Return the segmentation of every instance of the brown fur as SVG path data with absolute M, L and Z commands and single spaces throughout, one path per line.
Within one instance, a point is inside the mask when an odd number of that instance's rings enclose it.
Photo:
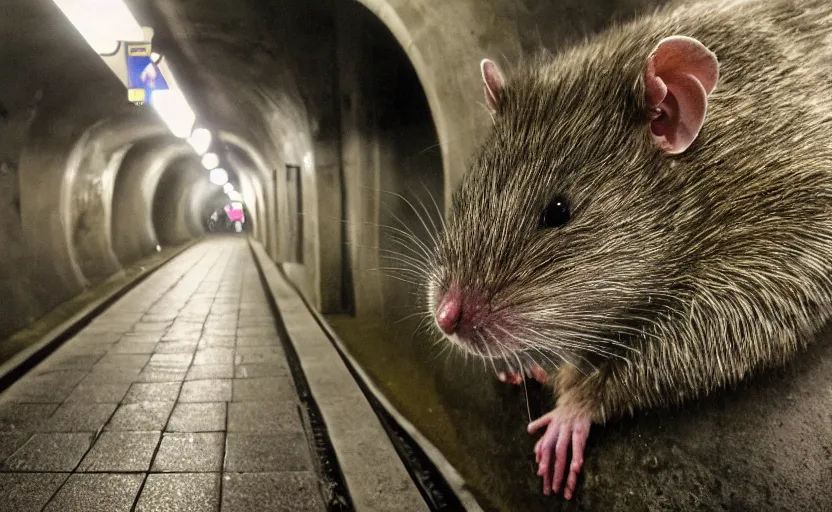
M 452 208 L 428 277 L 430 310 L 435 311 L 438 293 L 457 280 L 467 292 L 488 298 L 493 317 L 478 334 L 492 348 L 482 356 L 500 356 L 513 363 L 517 353 L 561 368 L 558 391 L 592 408 L 596 423 L 641 408 L 676 404 L 741 380 L 751 373 L 784 362 L 809 341 L 832 314 L 832 2 L 825 0 L 708 2 L 667 9 L 613 29 L 544 63 L 520 69 L 509 75 L 494 117 L 494 126 L 453 198 Z M 651 142 L 646 129 L 643 74 L 649 53 L 663 37 L 682 34 L 697 38 L 718 56 L 721 72 L 702 131 L 692 147 L 679 156 L 664 156 Z M 563 195 L 571 204 L 572 220 L 561 229 L 538 229 L 541 212 L 554 195 Z

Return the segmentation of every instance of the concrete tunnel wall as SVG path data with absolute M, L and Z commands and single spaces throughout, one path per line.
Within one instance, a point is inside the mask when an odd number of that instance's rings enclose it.
M 14 1 L 5 3 L 0 58 L 3 70 L 0 80 L 0 213 L 4 221 L 0 230 L 0 240 L 3 250 L 0 266 L 0 340 L 13 333 L 83 290 L 155 250 L 156 243 L 124 248 L 124 239 L 155 240 L 158 227 L 167 237 L 169 225 L 182 225 L 186 216 L 189 236 L 196 235 L 191 205 L 184 205 L 160 227 L 147 222 L 145 218 L 125 218 L 118 215 L 126 204 L 151 204 L 157 190 L 147 178 L 161 178 L 172 162 L 158 157 L 147 167 L 129 165 L 138 146 L 153 154 L 164 153 L 169 145 L 181 145 L 153 113 L 126 103 L 123 87 L 51 2 Z M 127 174 L 146 185 L 142 188 L 117 187 Z

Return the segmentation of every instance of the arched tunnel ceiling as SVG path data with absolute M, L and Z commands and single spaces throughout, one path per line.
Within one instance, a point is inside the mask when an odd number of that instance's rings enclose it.
M 203 0 L 176 3 L 163 0 L 126 0 L 139 20 L 155 28 L 154 47 L 174 64 L 177 75 L 199 116 L 208 126 L 229 131 L 249 141 L 269 159 L 286 158 L 285 152 L 273 142 L 279 140 L 303 154 L 310 144 L 306 136 L 336 124 L 332 107 L 338 72 L 336 61 L 339 11 L 343 17 L 344 4 L 362 4 L 387 26 L 409 57 L 424 88 L 438 133 L 446 171 L 446 199 L 463 170 L 469 154 L 483 133 L 488 119 L 482 105 L 477 62 L 486 55 L 511 63 L 522 54 L 534 53 L 543 45 L 553 50 L 607 25 L 611 19 L 622 19 L 667 0 L 580 1 L 514 0 L 309 0 L 303 1 L 245 0 L 241 1 Z
M 130 3 L 139 17 L 155 27 L 154 49 L 172 62 L 180 83 L 187 92 L 198 118 L 208 127 L 233 133 L 247 141 L 270 158 L 280 158 L 283 147 L 276 147 L 275 141 L 290 139 L 294 134 L 306 132 L 307 107 L 313 109 L 323 101 L 333 86 L 326 78 L 332 76 L 333 31 L 331 14 L 317 14 L 313 7 L 320 2 L 250 2 L 232 3 L 216 1 L 178 3 L 149 0 L 138 0 Z

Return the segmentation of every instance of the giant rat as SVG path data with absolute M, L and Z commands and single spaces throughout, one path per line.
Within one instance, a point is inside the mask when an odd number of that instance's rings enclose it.
M 530 433 L 546 427 L 534 450 L 545 490 L 573 496 L 590 426 L 645 408 L 676 405 L 740 381 L 755 372 L 788 361 L 830 319 L 832 307 L 832 3 L 827 0 L 724 0 L 666 8 L 613 28 L 544 62 L 538 61 L 505 75 L 492 60 L 481 61 L 481 72 L 494 125 L 453 196 L 450 212 L 427 277 L 429 310 L 447 340 L 479 356 L 547 368 L 557 396 L 556 408 L 527 426 Z M 572 462 L 566 472 L 569 445 Z

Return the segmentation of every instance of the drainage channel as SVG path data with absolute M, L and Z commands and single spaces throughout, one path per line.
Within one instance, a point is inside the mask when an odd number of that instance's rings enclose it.
M 356 371 L 353 365 L 333 338 L 330 330 L 326 328 L 320 315 L 314 310 L 300 291 L 278 265 L 278 270 L 284 279 L 303 302 L 336 350 L 354 379 L 372 407 L 405 467 L 431 511 L 449 511 L 466 510 L 462 503 L 437 467 L 418 444 L 384 407 L 369 388 L 364 380 Z M 305 382 L 297 355 L 292 347 L 287 347 L 287 352 L 291 351 L 290 364 L 296 365 L 301 378 Z M 276 313 L 276 317 L 281 318 L 271 295 L 269 301 Z M 255 256 L 261 277 L 265 284 L 265 277 Z M 284 346 L 290 344 L 285 337 Z M 284 329 L 281 319 L 279 328 Z M 308 386 L 303 392 L 309 394 Z M 285 329 L 280 335 L 286 335 Z M 322 423 L 320 428 L 326 429 Z M 332 450 L 333 461 L 335 455 Z M 333 463 L 337 468 L 337 462 Z
M 324 482 L 322 489 L 328 512 L 345 512 L 355 510 L 347 489 L 345 480 L 320 410 L 312 394 L 297 353 L 291 343 L 280 312 L 271 293 L 266 293 L 267 300 L 274 316 L 275 322 L 297 393 L 305 412 L 300 414 L 302 422 L 306 428 L 317 459 L 317 465 Z M 251 249 L 254 262 L 264 290 L 268 290 L 268 283 L 261 264 L 253 250 Z

